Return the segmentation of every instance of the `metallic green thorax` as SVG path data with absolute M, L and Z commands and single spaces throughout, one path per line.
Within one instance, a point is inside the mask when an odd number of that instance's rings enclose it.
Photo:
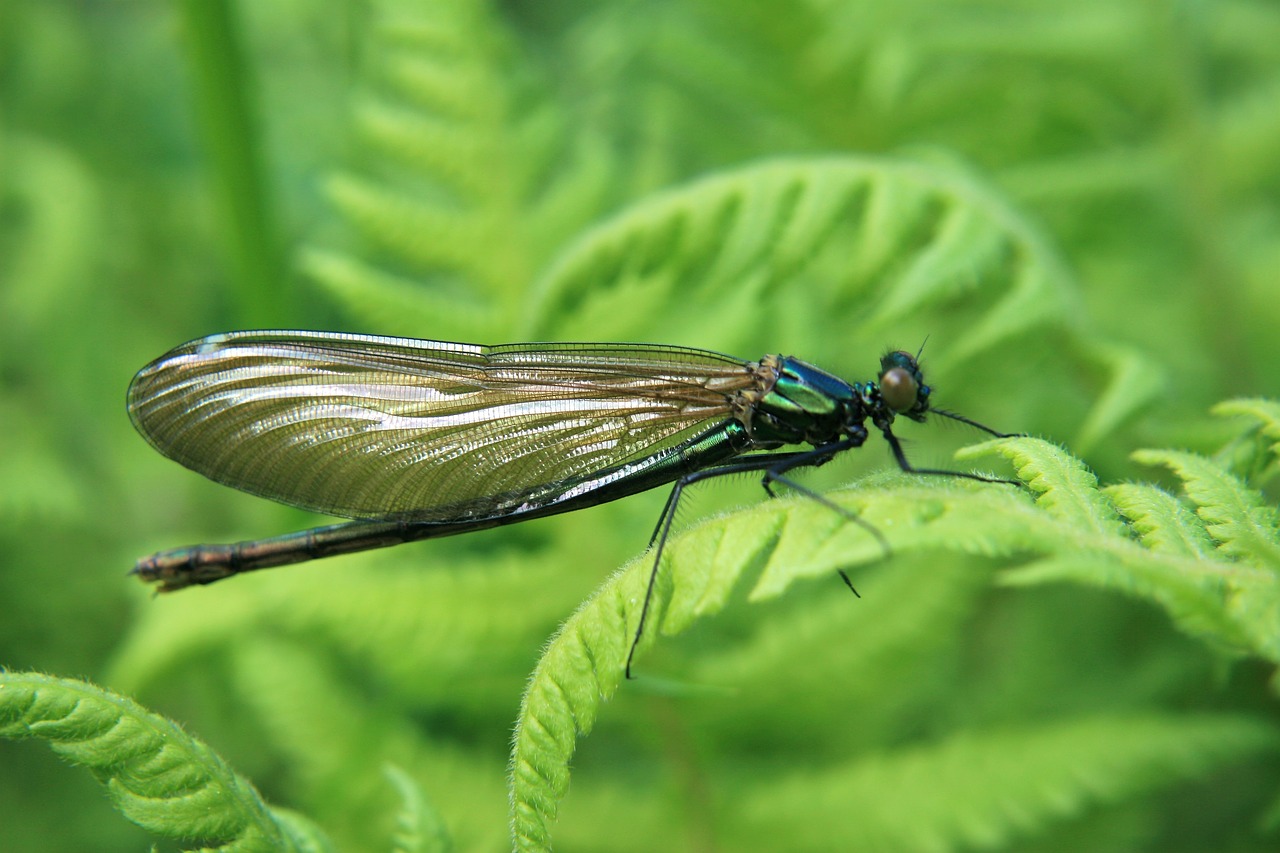
M 747 428 L 755 447 L 768 447 L 805 443 L 819 446 L 850 437 L 858 442 L 866 437 L 865 420 L 870 419 L 877 428 L 885 429 L 899 413 L 915 420 L 922 420 L 928 408 L 929 387 L 924 384 L 916 361 L 907 353 L 891 352 L 882 359 L 880 382 L 850 383 L 793 357 L 767 356 L 759 363 L 758 374 L 764 378 L 764 388 L 744 401 L 737 415 Z M 880 383 L 900 389 L 905 385 L 908 392 L 905 399 L 894 399 L 898 406 L 890 405 L 881 391 Z

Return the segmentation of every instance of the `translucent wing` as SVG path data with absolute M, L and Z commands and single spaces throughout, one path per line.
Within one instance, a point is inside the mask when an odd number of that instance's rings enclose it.
M 749 365 L 712 352 L 659 346 L 592 344 L 519 344 L 492 347 L 410 339 L 311 332 L 243 332 L 212 336 L 180 346 L 140 371 L 129 388 L 129 412 L 137 429 L 160 452 L 215 481 L 291 505 L 350 518 L 452 519 L 513 507 L 538 488 L 643 457 L 677 443 L 730 416 L 729 398 L 754 384 Z

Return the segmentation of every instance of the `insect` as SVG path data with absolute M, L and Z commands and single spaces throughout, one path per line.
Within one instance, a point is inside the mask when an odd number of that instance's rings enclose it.
M 183 344 L 140 370 L 129 387 L 128 409 L 136 429 L 162 454 L 219 483 L 297 507 L 354 520 L 267 539 L 166 550 L 138 560 L 133 572 L 163 592 L 208 583 L 245 572 L 374 548 L 480 530 L 593 506 L 667 484 L 674 484 L 651 540 L 656 557 L 626 670 L 643 630 L 662 552 L 682 490 L 700 480 L 743 472 L 762 472 L 766 491 L 776 482 L 811 495 L 841 513 L 850 513 L 786 477 L 794 469 L 822 465 L 841 452 L 864 445 L 871 427 L 881 432 L 902 471 L 1011 483 L 970 473 L 914 468 L 891 427 L 898 416 L 922 422 L 930 411 L 1001 437 L 1007 436 L 956 414 L 933 408 L 916 356 L 897 350 L 883 356 L 877 380 L 849 383 L 798 359 L 771 354 L 751 363 L 709 351 L 661 345 L 569 343 L 486 346 L 426 340 L 306 331 L 249 331 L 215 335 Z M 883 542 L 881 533 L 853 516 Z

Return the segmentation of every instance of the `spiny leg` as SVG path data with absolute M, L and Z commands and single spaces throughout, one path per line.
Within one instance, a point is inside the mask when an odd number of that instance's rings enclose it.
M 687 474 L 675 482 L 649 543 L 655 554 L 637 627 L 626 659 L 625 676 L 630 680 L 633 659 L 646 623 L 663 552 L 673 523 L 675 512 L 684 488 L 702 480 L 739 473 L 763 470 L 762 485 L 769 497 L 776 497 L 771 485 L 777 483 L 814 500 L 864 528 L 876 538 L 888 557 L 892 548 L 879 529 L 846 508 L 835 503 L 825 496 L 787 477 L 786 473 L 796 468 L 820 466 L 842 451 L 861 446 L 865 440 L 864 433 L 806 451 L 748 456 L 708 469 Z M 951 476 L 985 482 L 1024 486 L 1019 481 L 940 469 L 915 468 L 908 461 L 898 439 L 886 425 L 881 430 L 903 472 L 935 476 Z M 948 413 L 939 414 L 972 425 L 998 437 L 1015 437 L 1008 434 L 1002 434 L 962 417 Z M 838 569 L 839 576 L 855 595 L 860 596 L 846 573 Z
M 825 496 L 786 476 L 787 472 L 800 467 L 817 467 L 828 461 L 841 451 L 861 446 L 864 440 L 862 435 L 821 446 L 807 452 L 788 454 L 788 458 L 777 460 L 775 464 L 766 469 L 762 479 L 762 485 L 769 497 L 776 497 L 771 485 L 778 483 L 819 503 L 859 525 L 875 536 L 888 555 L 891 549 L 880 531 L 851 511 L 835 503 Z
M 771 488 L 771 483 L 778 483 L 821 504 L 837 513 L 847 520 L 858 525 L 873 535 L 883 550 L 886 559 L 892 555 L 891 546 L 880 530 L 850 510 L 837 504 L 821 494 L 781 474 L 767 471 L 762 481 L 765 489 L 771 497 L 775 496 Z M 843 569 L 837 569 L 837 573 L 845 584 L 856 597 L 862 598 Z
M 820 458 L 811 462 L 804 459 L 786 460 L 766 471 L 762 481 L 763 488 L 772 497 L 776 497 L 771 486 L 775 482 L 812 499 L 834 511 L 846 519 L 859 525 L 873 535 L 884 551 L 886 559 L 892 552 L 891 547 L 879 529 L 848 509 L 835 503 L 825 496 L 785 476 L 785 471 L 808 464 L 815 467 L 822 464 L 841 450 L 861 446 L 866 436 L 846 439 L 833 445 L 824 446 L 804 454 L 797 454 L 801 457 L 814 456 Z M 837 569 L 838 575 L 855 596 L 861 598 L 844 569 Z
M 654 559 L 647 584 L 639 619 L 626 660 L 625 675 L 628 680 L 632 678 L 631 671 L 634 655 L 646 624 L 662 556 L 669 536 L 680 497 L 686 487 L 702 480 L 735 474 L 769 469 L 781 464 L 790 467 L 821 464 L 830 458 L 830 454 L 815 454 L 811 452 L 763 454 L 742 457 L 712 468 L 687 474 L 676 481 L 668 497 L 649 543 L 649 547 L 654 553 Z
M 1016 480 L 988 477 L 972 473 L 953 471 L 942 469 L 920 468 L 914 467 L 907 459 L 899 440 L 887 425 L 879 428 L 890 447 L 897 463 L 902 471 L 909 473 L 936 476 L 944 476 L 968 479 L 981 482 L 1006 484 L 1022 487 L 1023 483 Z M 992 434 L 1001 437 L 1015 437 L 988 430 Z M 967 423 L 973 423 L 965 419 L 955 418 Z
M 807 451 L 764 454 L 743 457 L 712 468 L 687 474 L 676 481 L 669 495 L 649 543 L 650 548 L 654 551 L 654 560 L 649 577 L 638 623 L 626 660 L 625 677 L 630 680 L 634 655 L 646 624 L 662 556 L 669 536 L 680 497 L 687 486 L 706 479 L 763 470 L 765 474 L 762 481 L 768 495 L 774 496 L 769 484 L 776 482 L 810 497 L 863 526 L 875 535 L 888 553 L 888 544 L 877 529 L 828 499 L 784 476 L 785 472 L 798 467 L 815 467 L 825 463 L 842 450 L 861 444 L 846 440 Z M 858 595 L 845 573 L 839 573 L 854 594 Z
M 677 480 L 670 493 L 650 541 L 650 548 L 653 549 L 655 540 L 658 546 L 654 550 L 654 560 L 649 576 L 637 626 L 628 652 L 624 671 L 626 680 L 632 678 L 631 669 L 634 656 L 644 630 L 659 569 L 662 555 L 674 516 L 675 507 L 686 484 L 685 478 Z

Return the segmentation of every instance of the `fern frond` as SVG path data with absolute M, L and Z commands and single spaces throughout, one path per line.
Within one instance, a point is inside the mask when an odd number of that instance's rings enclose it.
M 540 658 L 523 700 L 512 753 L 512 827 L 517 849 L 541 850 L 549 841 L 549 825 L 568 786 L 568 762 L 579 734 L 589 734 L 601 702 L 617 689 L 647 585 L 652 559 L 644 555 L 611 577 L 562 627 Z M 882 545 L 861 527 L 811 500 L 783 499 L 710 522 L 672 540 L 652 598 L 649 625 L 638 646 L 637 657 L 653 643 L 656 635 L 678 633 L 696 619 L 720 610 L 745 573 L 761 571 L 750 595 L 756 600 L 778 596 L 792 581 L 883 559 Z M 1020 506 L 1034 528 L 1034 516 L 1016 494 L 990 494 L 964 484 L 947 483 L 926 491 L 932 499 L 923 502 L 918 491 L 871 490 L 842 494 L 839 501 L 886 534 L 895 551 L 929 550 L 948 542 L 956 551 L 975 553 L 1012 552 L 1032 538 L 1015 521 Z M 996 525 L 1008 535 L 992 532 Z
M 575 613 L 553 639 L 524 696 L 514 738 L 511 766 L 511 830 L 516 851 L 550 849 L 550 826 L 569 785 L 568 756 L 572 755 L 578 734 L 589 734 L 600 703 L 616 690 L 624 658 L 615 656 L 598 663 L 592 647 L 598 643 L 608 644 L 608 636 L 588 625 L 578 626 Z M 541 676 L 542 663 L 561 674 L 555 677 Z M 616 620 L 615 629 L 623 628 L 622 620 Z
M 0 673 L 0 735 L 11 738 L 41 738 L 68 763 L 88 769 L 105 787 L 114 804 L 129 820 L 163 837 L 201 841 L 205 849 L 224 851 L 288 850 L 307 851 L 329 849 L 316 828 L 297 816 L 283 817 L 265 805 L 255 790 L 205 745 L 182 731 L 176 724 L 144 709 L 128 699 L 83 682 L 28 673 Z
M 326 816 L 326 824 L 340 849 L 353 848 L 368 840 L 371 826 L 386 825 L 391 817 L 403 828 L 411 817 L 417 844 L 448 845 L 452 834 L 462 849 L 487 849 L 501 842 L 502 776 L 499 767 L 484 759 L 492 753 L 449 743 L 446 734 L 434 739 L 430 732 L 405 720 L 398 705 L 381 690 L 376 697 L 351 690 L 350 678 L 324 649 L 315 648 L 315 642 L 258 636 L 253 643 L 236 646 L 230 656 L 231 687 L 272 746 L 273 755 L 288 769 L 289 782 L 299 798 Z M 410 800 L 397 804 L 387 795 L 386 764 L 393 761 L 414 791 Z M 441 814 L 460 815 L 447 830 Z M 503 730 L 505 720 L 497 719 L 493 728 Z
M 299 263 L 308 274 L 323 282 L 326 289 L 334 298 L 348 306 L 351 314 L 369 323 L 371 328 L 433 330 L 433 334 L 448 334 L 461 340 L 485 340 L 492 331 L 491 307 L 461 282 L 437 281 L 435 287 L 428 289 L 410 278 L 395 274 L 348 254 L 312 249 L 302 253 Z M 444 317 L 448 318 L 448 331 L 435 332 Z
M 1105 537 L 1127 537 L 1127 530 L 1109 502 L 1099 491 L 1097 478 L 1081 462 L 1050 442 L 1037 439 L 1021 438 L 1016 440 L 999 439 L 964 448 L 956 455 L 960 460 L 995 454 L 1003 456 L 1013 463 L 1021 480 L 1037 495 L 1036 504 L 1063 523 Z
M 798 850 L 831 850 L 834 838 L 842 849 L 942 851 L 1008 848 L 1017 841 L 1033 838 L 1054 825 L 1104 806 L 1160 790 L 1244 758 L 1275 752 L 1280 745 L 1280 734 L 1273 725 L 1245 717 L 1152 715 L 1069 720 L 1036 727 L 964 733 L 935 745 L 860 757 L 824 770 L 797 772 L 781 780 L 744 768 L 738 775 L 739 789 L 726 797 L 731 819 L 725 820 L 728 846 Z
M 396 256 L 420 267 L 458 270 L 473 262 L 475 233 L 484 227 L 483 212 L 454 208 L 407 195 L 396 189 L 347 175 L 338 175 L 328 181 L 327 190 L 330 197 L 342 210 L 351 223 L 365 232 L 370 240 Z
M 1118 484 L 1102 489 L 1118 511 L 1127 519 L 1145 547 L 1153 551 L 1164 552 L 1189 557 L 1208 557 L 1213 555 L 1214 545 L 1201 520 L 1181 501 L 1157 487 L 1137 484 Z
M 366 91 L 357 104 L 354 118 L 371 162 L 366 169 L 333 175 L 328 182 L 330 199 L 356 231 L 383 253 L 383 273 L 353 259 L 308 265 L 310 274 L 358 314 L 370 299 L 383 304 L 384 314 L 402 301 L 395 270 L 403 270 L 418 280 L 427 301 L 446 306 L 458 295 L 483 311 L 483 323 L 472 317 L 454 319 L 451 312 L 419 308 L 414 314 L 429 313 L 431 335 L 456 339 L 492 339 L 494 329 L 521 315 L 518 295 L 553 246 L 598 210 L 612 169 L 607 149 L 588 132 L 580 133 L 530 85 L 532 74 L 492 9 L 484 3 L 448 2 L 381 12 L 370 54 L 376 57 Z M 388 328 L 410 330 L 403 319 Z
M 1080 462 L 1048 442 L 1026 438 L 991 441 L 960 450 L 960 459 L 996 452 L 1012 460 L 1030 489 L 1040 492 L 1036 504 L 1061 521 L 1055 544 L 1047 548 L 1048 557 L 1004 574 L 1004 583 L 1025 585 L 1068 580 L 1117 589 L 1162 605 L 1183 629 L 1233 653 L 1245 648 L 1271 658 L 1276 639 L 1235 612 L 1233 592 L 1247 586 L 1255 590 L 1246 600 L 1270 599 L 1280 588 L 1254 571 L 1173 547 L 1183 536 L 1195 543 L 1195 527 L 1168 526 L 1181 524 L 1178 514 L 1152 491 L 1119 487 L 1120 508 L 1134 513 L 1137 519 L 1132 531 L 1122 520 L 1107 491 L 1099 490 L 1096 477 Z
M 1183 481 L 1184 488 L 1211 536 L 1218 542 L 1221 550 L 1229 556 L 1253 561 L 1269 567 L 1280 576 L 1280 534 L 1277 530 L 1278 515 L 1275 509 L 1264 505 L 1261 495 L 1208 459 L 1191 453 L 1166 450 L 1141 450 L 1132 455 L 1135 460 L 1148 465 L 1161 465 L 1170 469 Z
M 1172 497 L 1151 487 L 1121 486 L 1104 491 L 1083 464 L 1056 446 L 1034 438 L 993 440 L 961 451 L 962 458 L 996 454 L 1010 459 L 1036 499 L 1034 505 L 1010 488 L 960 481 L 906 483 L 834 493 L 834 499 L 884 534 L 897 558 L 928 555 L 936 568 L 938 555 L 999 556 L 1023 564 L 1005 573 L 1006 582 L 1022 585 L 1068 580 L 1118 589 L 1161 605 L 1184 630 L 1232 654 L 1249 653 L 1280 660 L 1280 581 L 1275 574 L 1238 565 L 1212 546 L 1213 524 L 1206 528 Z M 659 634 L 676 634 L 725 607 L 739 585 L 752 581 L 749 601 L 775 599 L 794 582 L 881 561 L 885 551 L 866 530 L 811 500 L 777 500 L 702 524 L 670 541 L 653 595 L 649 625 L 636 650 L 642 654 Z M 590 733 L 600 706 L 617 688 L 652 564 L 643 557 L 614 575 L 568 620 L 544 652 L 525 695 L 512 754 L 512 826 L 518 850 L 539 850 L 549 844 L 549 828 L 568 783 L 568 764 L 578 737 Z M 765 630 L 742 652 L 740 676 L 755 668 L 777 675 L 771 661 L 823 639 L 796 635 L 780 643 Z M 814 623 L 819 632 L 840 622 L 822 606 Z M 721 661 L 732 668 L 733 654 Z
M 110 672 L 111 682 L 136 693 L 193 664 L 232 652 L 246 636 L 254 636 L 268 626 L 272 635 L 304 639 L 325 649 L 339 649 L 371 677 L 396 686 L 402 695 L 430 701 L 447 692 L 458 702 L 477 709 L 496 709 L 527 672 L 531 650 L 581 597 L 581 590 L 563 582 L 564 569 L 555 554 L 536 557 L 524 552 L 467 559 L 432 557 L 427 547 L 419 564 L 397 562 L 383 554 L 362 566 L 360 557 L 335 566 L 318 564 L 300 572 L 271 573 L 256 584 L 215 587 L 144 604 L 129 639 L 117 650 Z
M 595 337 L 626 339 L 633 331 L 636 304 L 678 302 L 687 309 L 713 305 L 721 316 L 738 318 L 732 307 L 744 299 L 768 305 L 783 286 L 817 265 L 827 274 L 806 281 L 805 300 L 872 328 L 883 328 L 925 305 L 948 305 L 980 289 L 987 307 L 966 351 L 970 355 L 1061 315 L 1072 298 L 1072 286 L 1045 245 L 993 197 L 956 172 L 891 159 L 834 157 L 779 159 L 729 171 L 658 194 L 586 233 L 563 253 L 541 279 L 539 310 L 530 333 L 536 338 L 555 332 L 572 338 L 580 323 Z M 759 321 L 786 322 L 787 312 L 756 311 Z
M 1224 417 L 1240 416 L 1249 418 L 1256 423 L 1256 432 L 1261 436 L 1260 447 L 1249 453 L 1244 461 L 1243 470 L 1228 469 L 1258 486 L 1280 472 L 1280 402 L 1263 399 L 1237 399 L 1222 402 L 1213 407 L 1212 414 Z M 1240 437 L 1242 441 L 1249 441 L 1254 431 L 1250 430 Z M 1230 445 L 1217 457 L 1230 456 Z
M 964 170 L 889 158 L 833 156 L 777 158 L 722 172 L 648 196 L 584 233 L 555 259 L 534 286 L 535 305 L 520 336 L 525 339 L 662 340 L 746 355 L 758 353 L 762 343 L 822 364 L 847 363 L 850 348 L 948 329 L 965 331 L 946 343 L 947 363 L 934 379 L 943 385 L 956 364 L 985 355 L 1036 329 L 1063 337 L 1069 350 L 1101 365 L 1110 378 L 1096 406 L 1085 427 L 1095 439 L 1147 403 L 1160 387 L 1157 371 L 1132 350 L 1091 348 L 1076 325 L 1078 295 L 1071 277 L 1032 224 Z M 1056 380 L 1041 370 L 1034 379 L 1044 388 Z M 1022 362 L 1003 362 L 1006 375 Z M 1080 383 L 1079 371 L 1060 380 Z
M 397 818 L 397 828 L 393 842 L 392 853 L 449 853 L 454 849 L 452 841 L 441 818 L 412 777 L 396 765 L 388 764 L 384 769 L 384 775 L 395 788 L 401 798 L 402 806 Z

